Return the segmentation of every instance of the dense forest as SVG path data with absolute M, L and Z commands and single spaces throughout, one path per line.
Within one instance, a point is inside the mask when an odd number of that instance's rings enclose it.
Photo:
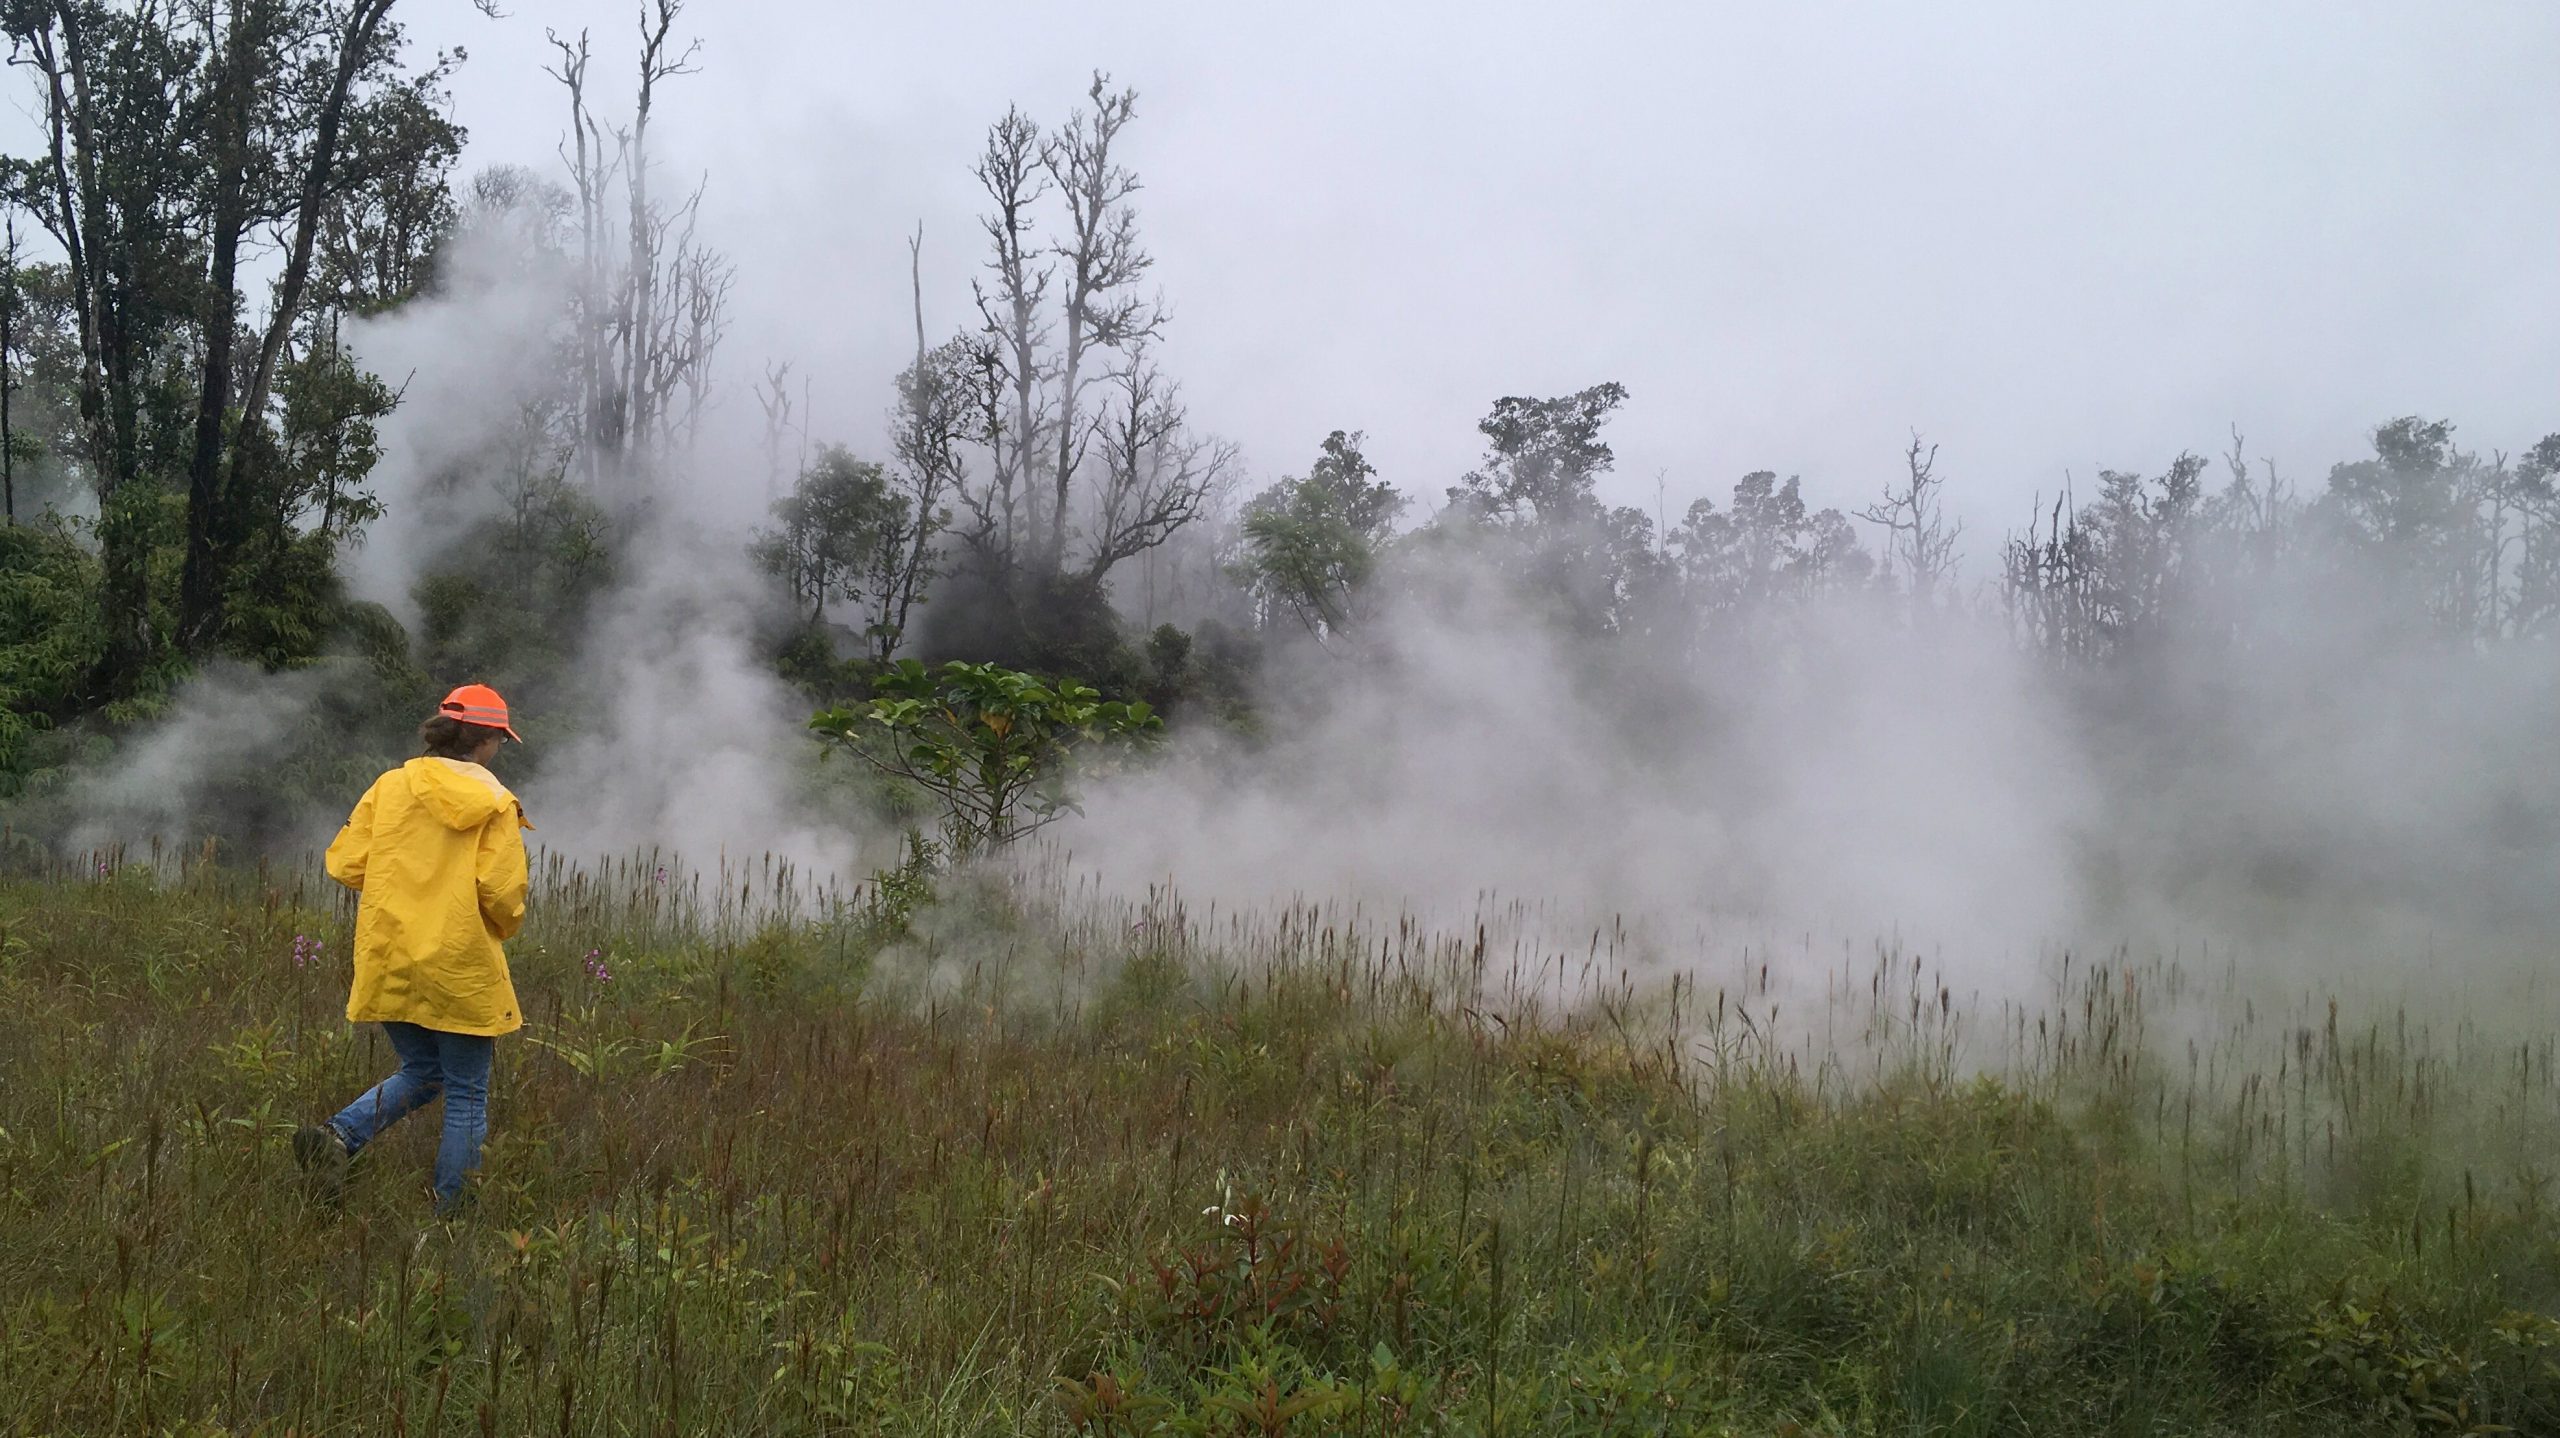
M 2539 641 L 2560 615 L 2560 435 L 2476 449 L 2441 417 L 2384 418 L 2364 453 L 2305 483 L 2248 454 L 2239 433 L 2153 464 L 2058 484 L 2007 534 L 1968 532 L 1953 515 L 1939 451 L 1917 432 L 1872 503 L 1818 508 L 1799 479 L 1759 469 L 1675 516 L 1607 502 L 1611 417 L 1634 398 L 1619 384 L 1491 402 L 1481 464 L 1461 476 L 1380 475 L 1352 424 L 1311 440 L 1305 460 L 1243 455 L 1195 418 L 1161 356 L 1172 309 L 1155 285 L 1128 143 L 1140 97 L 1102 75 L 1062 119 L 1008 111 L 964 164 L 983 191 L 982 249 L 956 334 L 930 331 L 921 263 L 911 281 L 915 357 L 889 393 L 832 407 L 886 411 L 876 453 L 809 433 L 810 393 L 785 358 L 752 360 L 725 345 L 737 267 L 698 236 L 707 183 L 668 174 L 651 139 L 698 61 L 679 0 L 646 9 L 636 67 L 608 73 L 586 35 L 553 37 L 564 136 L 559 171 L 456 172 L 465 137 L 446 89 L 460 55 L 419 55 L 384 0 L 257 0 L 228 7 L 36 0 L 7 7 L 12 72 L 39 144 L 7 161 L 0 281 L 0 788 L 32 828 L 205 672 L 307 681 L 309 741 L 261 772 L 221 827 L 249 840 L 306 793 L 332 793 L 389 750 L 442 685 L 476 677 L 523 695 L 537 731 L 556 738 L 583 722 L 576 673 L 601 617 L 643 580 L 669 493 L 710 484 L 762 490 L 763 524 L 722 544 L 760 596 L 751 642 L 813 708 L 863 696 L 889 661 L 965 659 L 1072 678 L 1250 740 L 1271 722 L 1271 686 L 1391 661 L 1394 614 L 1504 606 L 1570 647 L 1589 686 L 1644 695 L 1774 663 L 1811 640 L 1806 615 L 1853 612 L 1890 630 L 1991 623 L 2102 717 L 2172 676 L 2327 644 L 2461 655 Z M 368 369 L 356 336 L 403 315 L 492 288 L 539 297 L 518 387 L 399 504 L 374 483 L 403 381 Z M 403 606 L 355 598 L 348 559 L 394 529 L 412 562 Z M 705 416 L 753 404 L 764 442 L 752 457 L 713 452 Z

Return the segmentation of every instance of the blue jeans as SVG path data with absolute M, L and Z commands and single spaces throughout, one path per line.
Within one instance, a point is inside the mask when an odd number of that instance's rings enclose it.
M 443 1094 L 445 1102 L 442 1136 L 434 1172 L 434 1189 L 440 1203 L 450 1203 L 461 1193 L 467 1174 L 478 1167 L 487 1124 L 487 1103 L 494 1044 L 490 1037 L 451 1033 L 402 1022 L 385 1022 L 383 1029 L 403 1066 L 329 1121 L 351 1154 L 360 1150 L 384 1129 Z

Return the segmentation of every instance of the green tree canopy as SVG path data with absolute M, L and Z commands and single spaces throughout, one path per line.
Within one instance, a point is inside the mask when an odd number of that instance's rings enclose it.
M 1372 578 L 1380 551 L 1408 500 L 1376 475 L 1360 449 L 1365 435 L 1335 430 L 1324 440 L 1320 457 L 1304 478 L 1285 478 L 1246 504 L 1242 525 L 1245 553 L 1237 568 L 1240 579 L 1264 606 L 1290 614 L 1318 637 L 1344 629 L 1353 621 L 1356 599 Z

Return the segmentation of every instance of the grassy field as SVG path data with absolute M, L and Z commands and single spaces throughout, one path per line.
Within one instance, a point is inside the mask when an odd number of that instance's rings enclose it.
M 548 868 L 514 964 L 531 1026 L 501 1046 L 488 1170 L 476 1214 L 437 1225 L 423 1199 L 433 1110 L 366 1156 L 342 1210 L 311 1202 L 291 1168 L 289 1134 L 381 1076 L 388 1047 L 342 1022 L 349 909 L 311 873 L 105 864 L 0 879 L 0 1432 L 12 1434 L 2123 1434 L 2560 1433 L 2560 1227 L 2551 1190 L 2560 1120 L 2552 1038 L 2311 994 L 2274 1006 L 2172 961 L 2053 959 L 2040 1002 L 1973 1004 L 1893 950 L 1627 974 L 1615 933 L 1565 952 L 1314 909 L 1201 917 L 1018 886 L 921 906 L 914 885 L 797 905 L 782 871 L 687 879 L 644 859 L 597 874 Z

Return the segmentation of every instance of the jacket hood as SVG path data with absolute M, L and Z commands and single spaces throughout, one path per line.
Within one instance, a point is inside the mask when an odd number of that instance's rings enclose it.
M 486 768 L 467 761 L 422 757 L 409 760 L 401 769 L 421 806 L 450 828 L 457 830 L 476 829 L 498 814 L 513 812 L 521 819 L 521 809 L 515 796 Z

